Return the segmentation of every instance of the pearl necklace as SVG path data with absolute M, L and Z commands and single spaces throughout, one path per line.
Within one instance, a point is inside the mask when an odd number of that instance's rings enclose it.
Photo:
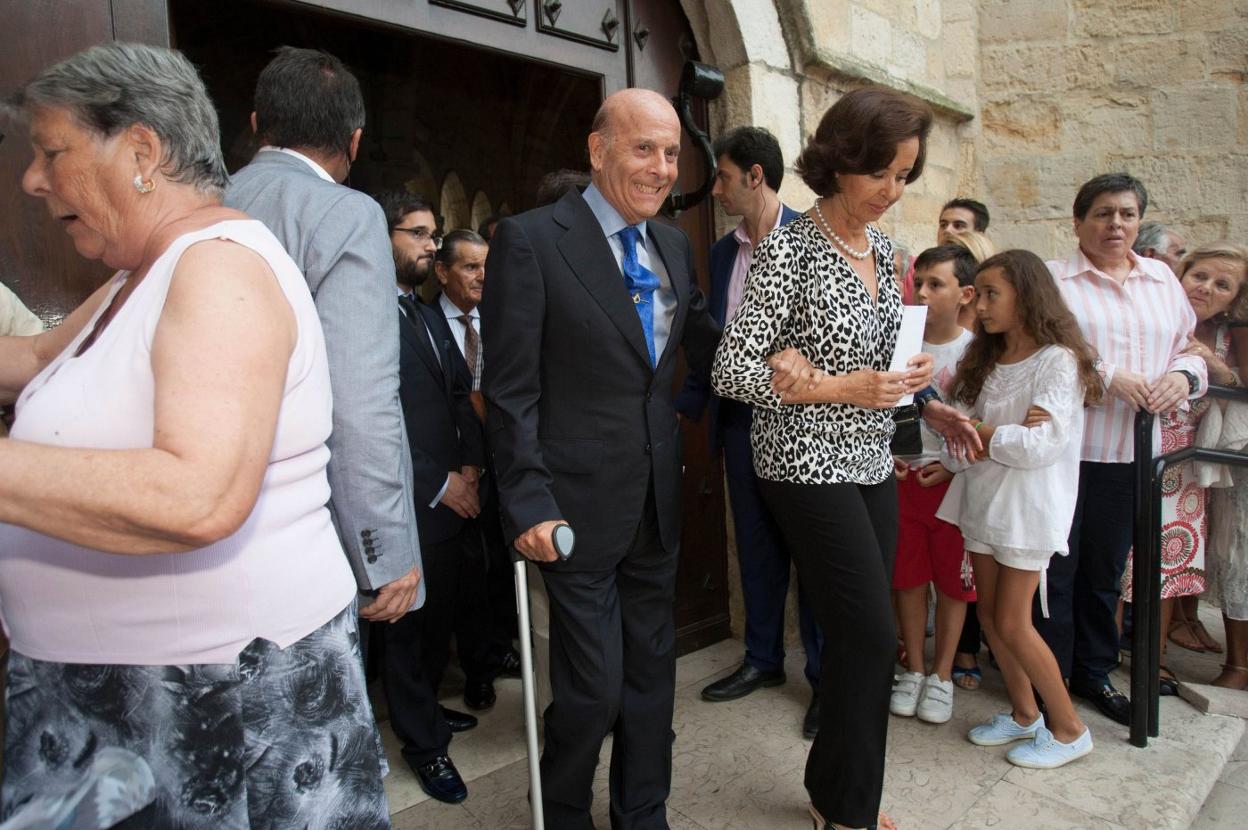
M 820 209 L 820 198 L 814 202 L 814 207 L 819 223 L 830 238 L 846 253 L 851 257 L 858 260 L 862 260 L 872 253 L 873 246 L 868 235 L 868 245 L 865 250 L 859 251 L 853 248 L 832 229 Z

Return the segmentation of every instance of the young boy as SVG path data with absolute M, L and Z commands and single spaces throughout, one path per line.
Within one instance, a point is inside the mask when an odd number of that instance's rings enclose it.
M 952 717 L 952 667 L 968 604 L 976 599 L 970 563 L 964 563 L 963 540 L 957 527 L 934 517 L 953 476 L 939 461 L 940 438 L 924 428 L 920 455 L 895 459 L 900 505 L 900 525 L 893 583 L 906 664 L 890 698 L 890 712 L 900 716 L 914 716 L 931 723 L 944 723 Z M 974 301 L 976 261 L 968 250 L 955 244 L 926 249 L 915 261 L 914 301 L 927 307 L 923 350 L 934 358 L 932 383 L 946 400 L 958 362 L 973 335 L 958 324 L 959 312 Z M 936 586 L 935 655 L 930 675 L 923 660 L 929 582 Z

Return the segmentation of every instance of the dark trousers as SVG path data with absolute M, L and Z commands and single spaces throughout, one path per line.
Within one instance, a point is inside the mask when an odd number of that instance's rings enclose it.
M 1036 628 L 1054 652 L 1064 677 L 1069 678 L 1072 687 L 1095 691 L 1105 684 L 1117 662 L 1119 639 L 1115 618 L 1121 579 L 1132 543 L 1135 490 L 1133 464 L 1082 462 L 1077 501 L 1069 538 L 1069 556 L 1053 556 L 1046 575 L 1050 618 L 1041 617 L 1038 598 L 1033 611 Z
M 896 635 L 890 599 L 890 589 L 899 522 L 896 482 L 892 476 L 879 485 L 832 484 L 810 485 L 762 480 L 759 484 L 765 501 L 780 526 L 824 636 L 819 694 L 821 698 L 819 730 L 807 759 L 805 784 L 813 803 L 827 821 L 858 827 L 876 824 L 881 798 Z
M 790 579 L 790 555 L 781 539 L 779 529 L 763 501 L 754 469 L 749 435 L 751 407 L 734 401 L 723 400 L 720 409 L 720 439 L 722 443 L 729 498 L 732 510 L 745 610 L 745 662 L 763 672 L 784 669 L 784 611 Z M 822 635 L 799 581 L 798 614 L 800 634 L 806 657 L 805 674 L 812 687 L 818 688 Z
M 541 760 L 546 826 L 563 830 L 587 830 L 592 827 L 590 815 L 593 779 L 604 737 L 614 732 L 610 769 L 610 818 L 614 830 L 667 830 L 665 803 L 670 790 L 675 669 L 674 598 L 678 552 L 664 550 L 660 542 L 652 494 L 631 546 L 620 562 L 604 562 L 600 568 L 570 571 L 558 566 L 541 570 L 550 603 L 550 677 L 554 700 L 545 713 L 545 744 Z
M 383 679 L 392 727 L 401 744 L 404 757 L 410 764 L 423 764 L 446 752 L 451 736 L 438 705 L 438 690 L 449 661 L 451 638 L 455 635 L 462 668 L 471 682 L 479 671 L 471 655 L 479 651 L 488 634 L 488 614 L 482 614 L 485 590 L 482 550 L 479 529 L 471 522 L 465 522 L 460 533 L 446 541 L 421 543 L 423 578 L 427 580 L 426 602 L 422 608 L 403 617 L 398 623 L 378 625 L 384 638 Z
M 505 542 L 501 521 L 495 477 L 488 474 L 481 483 L 481 512 L 477 520 L 483 538 L 490 623 L 487 652 L 484 659 L 491 678 L 497 675 L 500 669 L 503 655 L 514 648 L 513 641 L 518 635 L 518 626 L 514 578 L 509 547 Z

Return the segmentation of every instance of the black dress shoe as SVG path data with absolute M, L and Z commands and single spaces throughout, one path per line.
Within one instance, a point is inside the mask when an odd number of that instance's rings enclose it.
M 425 764 L 411 765 L 422 788 L 430 797 L 446 803 L 455 804 L 464 801 L 468 794 L 467 788 L 462 778 L 451 760 L 448 756 L 442 755 Z
M 813 739 L 817 736 L 819 725 L 820 702 L 818 693 L 814 692 L 810 703 L 803 719 L 803 737 L 807 739 Z
M 500 666 L 497 677 L 516 678 L 521 678 L 521 661 L 520 656 L 515 648 L 508 648 L 503 654 L 500 662 Z
M 744 662 L 738 669 L 728 676 L 705 687 L 701 693 L 702 699 L 712 702 L 720 702 L 738 699 L 747 695 L 762 687 L 782 685 L 787 680 L 783 670 L 763 672 Z
M 1106 683 L 1098 688 L 1072 684 L 1071 689 L 1072 693 L 1092 702 L 1103 715 L 1120 724 L 1129 726 L 1131 721 L 1131 709 L 1128 697 L 1114 688 L 1111 683 Z
M 475 716 L 442 706 L 441 711 L 442 715 L 449 727 L 451 732 L 462 732 L 475 728 L 478 724 L 478 720 Z
M 492 681 L 485 681 L 481 682 L 470 682 L 466 683 L 463 694 L 463 699 L 466 706 L 473 711 L 481 711 L 490 709 L 496 703 L 496 694 Z

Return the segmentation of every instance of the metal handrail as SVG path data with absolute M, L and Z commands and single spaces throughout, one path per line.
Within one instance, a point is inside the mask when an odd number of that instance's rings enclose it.
M 1152 439 L 1155 415 L 1142 409 L 1135 415 L 1135 471 L 1136 477 L 1133 568 L 1131 699 L 1130 743 L 1138 747 L 1147 747 L 1148 738 L 1159 736 L 1161 563 L 1160 557 L 1161 489 L 1164 473 L 1171 466 L 1189 461 L 1210 462 L 1235 466 L 1248 466 L 1248 453 L 1188 447 L 1153 458 Z M 1210 385 L 1206 396 L 1248 402 L 1248 389 Z

